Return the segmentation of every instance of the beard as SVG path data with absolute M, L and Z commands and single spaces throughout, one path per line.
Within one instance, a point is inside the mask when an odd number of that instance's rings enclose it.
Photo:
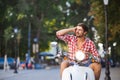
M 84 37 L 84 34 L 82 34 L 76 33 L 76 35 L 75 33 L 76 37 L 80 38 Z
M 76 35 L 76 37 L 80 37 L 79 38 L 83 37 L 83 35 Z

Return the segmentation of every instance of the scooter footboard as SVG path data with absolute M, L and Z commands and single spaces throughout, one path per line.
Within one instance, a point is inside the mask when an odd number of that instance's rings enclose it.
M 67 68 L 63 71 L 62 78 L 62 80 L 95 80 L 95 78 L 93 70 L 91 68 L 82 66 L 74 65 L 75 66 L 71 66 Z

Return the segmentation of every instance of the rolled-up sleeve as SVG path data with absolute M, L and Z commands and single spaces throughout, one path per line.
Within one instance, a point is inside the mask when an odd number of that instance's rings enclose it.
M 66 42 L 68 42 L 70 38 L 70 35 L 68 34 L 64 34 L 66 35 L 58 35 L 57 38 Z
M 98 52 L 94 43 L 92 41 L 91 43 L 91 49 L 90 49 L 92 54 L 93 54 L 94 57 L 97 62 L 101 62 L 100 56 Z

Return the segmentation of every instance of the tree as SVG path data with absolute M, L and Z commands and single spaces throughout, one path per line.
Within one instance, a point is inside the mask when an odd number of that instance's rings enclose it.
M 5 46 L 5 54 L 8 54 L 9 53 L 7 43 L 8 43 L 8 39 L 9 41 L 12 35 L 12 27 L 11 26 L 7 28 L 4 33 L 5 43 L 4 42 Z
M 56 40 L 56 38 L 55 34 L 56 30 L 58 30 L 62 28 L 69 27 L 75 25 L 79 22 L 82 22 L 84 17 L 86 17 L 89 10 L 89 5 L 90 7 L 89 0 L 86 1 L 82 0 L 61 0 L 63 1 L 58 0 L 54 0 L 50 1 L 46 0 L 20 0 L 14 1 L 10 3 L 6 0 L 2 0 L 1 3 L 1 8 L 3 9 L 3 13 L 1 10 L 1 14 L 0 14 L 2 18 L 1 19 L 2 23 L 1 25 L 5 27 L 2 27 L 2 29 L 3 31 L 9 26 L 11 26 L 13 28 L 17 26 L 20 30 L 21 28 L 21 35 L 23 35 L 21 39 L 20 50 L 20 54 L 21 52 L 23 56 L 25 52 L 26 54 L 27 47 L 28 27 L 30 23 L 31 25 L 31 43 L 33 43 L 33 39 L 37 37 L 39 41 L 40 49 L 40 51 L 47 49 L 49 45 L 48 45 L 50 41 Z M 1 34 L 5 34 L 3 32 Z M 4 41 L 3 38 L 2 40 Z
M 117 47 L 116 51 L 116 55 L 120 55 L 119 52 L 120 51 L 118 47 L 120 47 L 118 44 L 120 44 L 120 34 L 119 36 L 120 32 L 120 17 L 119 19 L 120 15 L 119 16 L 120 12 L 120 9 L 119 4 L 120 6 L 120 2 L 119 0 L 113 1 L 114 0 L 109 0 L 108 9 L 108 45 L 109 47 L 113 45 L 114 42 L 117 42 L 116 49 Z M 93 15 L 95 16 L 94 25 L 96 25 L 96 27 L 100 36 L 100 38 L 99 42 L 102 42 L 104 45 L 105 41 L 105 35 L 102 33 L 105 33 L 105 29 L 104 27 L 105 21 L 104 16 L 105 18 L 104 11 L 104 6 L 103 1 L 101 1 L 91 0 L 91 8 L 89 14 L 89 15 Z

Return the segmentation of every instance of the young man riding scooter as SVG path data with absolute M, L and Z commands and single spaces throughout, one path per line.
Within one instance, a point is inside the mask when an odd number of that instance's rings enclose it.
M 60 74 L 62 78 L 62 73 L 64 69 L 71 65 L 71 63 L 75 61 L 75 53 L 80 50 L 81 51 L 85 54 L 85 58 L 82 63 L 85 65 L 88 65 L 94 72 L 95 76 L 95 80 L 99 80 L 101 71 L 100 56 L 95 46 L 94 42 L 87 37 L 86 36 L 87 32 L 88 34 L 88 28 L 85 24 L 81 23 L 78 23 L 78 25 L 76 27 L 64 29 L 60 30 L 56 32 L 56 36 L 60 39 L 64 41 L 68 44 L 68 60 L 63 61 L 60 66 Z M 91 54 L 94 58 L 95 59 L 90 62 L 89 59 L 90 55 L 88 54 Z M 68 34 L 70 33 L 75 33 L 73 34 Z

